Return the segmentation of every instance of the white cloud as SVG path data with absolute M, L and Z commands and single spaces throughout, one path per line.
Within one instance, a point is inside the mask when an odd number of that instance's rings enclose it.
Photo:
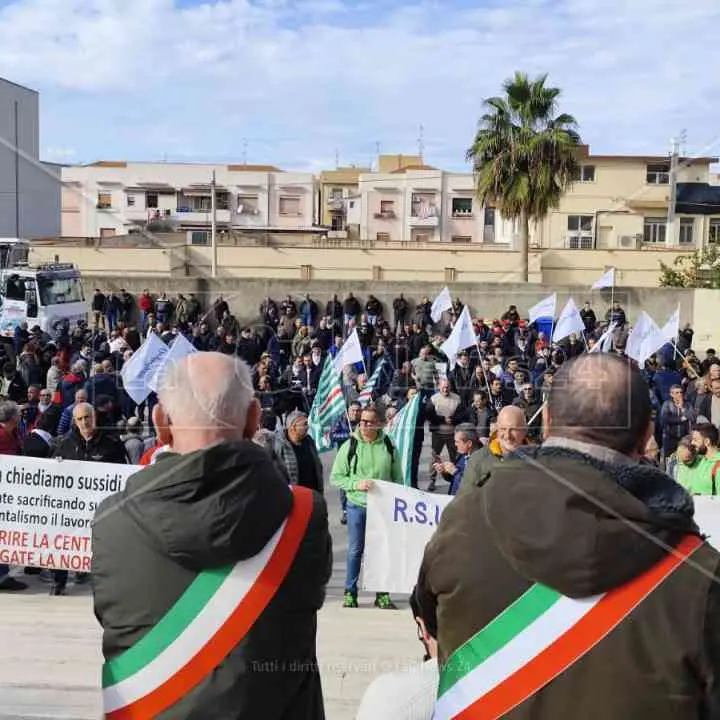
M 460 168 L 484 97 L 499 92 L 502 81 L 517 69 L 550 74 L 550 81 L 564 89 L 562 108 L 578 117 L 583 138 L 599 153 L 666 152 L 670 136 L 687 127 L 690 151 L 720 152 L 715 130 L 718 113 L 720 50 L 714 32 L 720 24 L 720 5 L 714 0 L 680 4 L 673 0 L 506 0 L 482 7 L 464 0 L 432 0 L 410 4 L 378 0 L 344 4 L 339 0 L 231 0 L 193 5 L 165 0 L 18 0 L 0 11 L 0 70 L 4 76 L 41 89 L 43 146 L 77 148 L 77 157 L 88 161 L 99 157 L 237 159 L 246 136 L 250 161 L 316 169 L 319 158 L 333 159 L 337 147 L 343 162 L 368 163 L 378 140 L 385 151 L 414 152 L 418 124 L 424 124 L 428 162 Z

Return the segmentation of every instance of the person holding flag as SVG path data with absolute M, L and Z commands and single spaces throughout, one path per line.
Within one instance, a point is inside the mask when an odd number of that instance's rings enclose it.
M 358 608 L 358 584 L 364 551 L 367 505 L 367 495 L 377 480 L 403 484 L 403 469 L 392 441 L 385 434 L 376 408 L 371 405 L 362 409 L 358 428 L 342 446 L 335 459 L 331 472 L 331 484 L 346 492 L 347 500 L 348 551 L 343 608 Z M 375 599 L 375 606 L 381 609 L 397 609 L 387 592 L 378 592 Z

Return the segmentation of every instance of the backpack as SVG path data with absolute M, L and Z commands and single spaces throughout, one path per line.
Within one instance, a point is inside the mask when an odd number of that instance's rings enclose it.
M 720 461 L 714 462 L 711 472 L 711 495 L 714 496 L 717 494 L 716 483 L 716 478 L 717 474 L 720 469 Z
M 348 468 L 351 472 L 356 473 L 357 471 L 357 450 L 358 442 L 357 437 L 351 435 L 349 439 L 349 449 L 347 458 Z M 385 447 L 391 458 L 391 470 L 395 460 L 395 449 L 391 440 L 387 435 L 383 435 L 383 439 Z M 354 468 L 351 464 L 354 459 Z

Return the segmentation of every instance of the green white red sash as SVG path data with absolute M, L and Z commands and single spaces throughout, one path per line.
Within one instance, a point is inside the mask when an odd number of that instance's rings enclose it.
M 578 600 L 567 598 L 544 586 L 536 584 L 479 632 L 454 652 L 442 669 L 434 720 L 491 720 L 502 717 L 529 698 L 586 654 L 621 622 L 659 585 L 703 543 L 699 537 L 687 536 L 674 551 L 636 579 L 605 594 Z
M 147 720 L 171 707 L 217 668 L 249 631 L 274 596 L 291 566 L 304 535 L 312 512 L 313 499 L 311 490 L 295 486 L 293 490 L 294 503 L 290 515 L 259 554 L 249 559 L 224 568 L 201 572 L 166 615 L 136 644 L 103 666 L 103 702 L 107 720 Z

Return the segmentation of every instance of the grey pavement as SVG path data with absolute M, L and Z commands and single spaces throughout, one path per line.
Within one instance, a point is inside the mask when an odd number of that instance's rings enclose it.
M 48 586 L 35 576 L 28 578 L 31 587 L 23 593 L 0 594 L 0 720 L 95 720 L 101 717 L 100 686 L 101 653 L 100 648 L 100 629 L 94 617 L 89 585 L 69 586 L 67 596 L 58 598 L 48 597 Z M 362 695 L 375 675 L 414 666 L 421 660 L 422 652 L 405 598 L 394 598 L 400 609 L 396 611 L 384 611 L 373 608 L 373 595 L 361 592 L 359 609 L 348 610 L 341 607 L 345 571 L 346 529 L 341 525 L 338 495 L 334 489 L 326 489 L 334 548 L 333 574 L 328 587 L 327 600 L 319 615 L 318 650 L 328 720 L 352 720 Z M 425 448 L 421 468 L 427 468 L 430 452 Z M 322 459 L 327 467 L 332 459 L 327 456 Z M 440 491 L 446 491 L 447 485 L 441 482 Z

